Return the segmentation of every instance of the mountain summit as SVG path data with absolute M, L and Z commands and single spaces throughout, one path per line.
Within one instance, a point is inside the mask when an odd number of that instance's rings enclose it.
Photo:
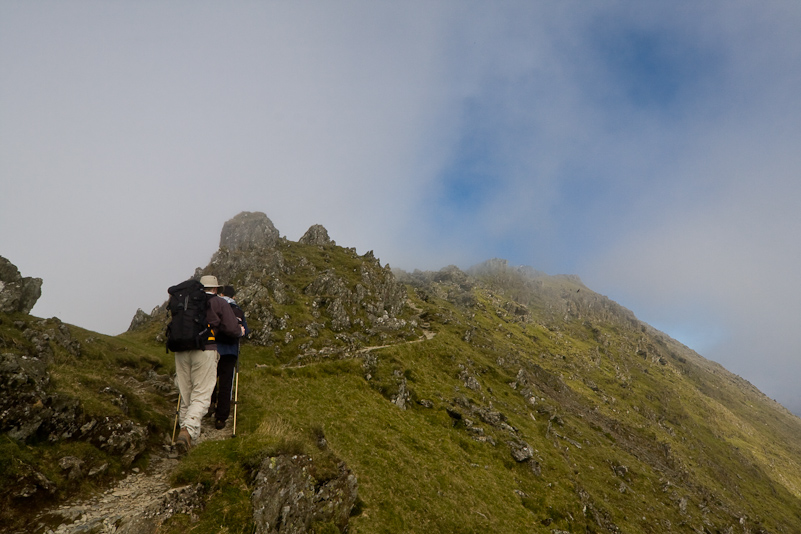
M 192 277 L 210 274 L 233 286 L 253 332 L 240 357 L 237 437 L 202 442 L 180 461 L 169 457 L 176 393 L 171 381 L 175 363 L 164 353 L 163 334 L 168 317 L 163 304 L 137 314 L 128 333 L 112 338 L 20 312 L 0 315 L 2 410 L 3 519 L 10 529 L 115 532 L 221 532 L 351 532 L 734 533 L 801 533 L 801 421 L 747 382 L 637 319 L 634 313 L 586 287 L 577 276 L 548 274 L 496 258 L 466 270 L 452 266 L 433 272 L 391 270 L 372 254 L 338 246 L 317 223 L 296 242 L 281 237 L 266 214 L 241 213 L 224 225 L 218 251 Z M 98 488 L 118 493 L 122 477 L 152 477 L 166 461 L 172 488 L 138 513 L 80 522 L 76 504 L 57 505 L 68 498 L 90 502 Z

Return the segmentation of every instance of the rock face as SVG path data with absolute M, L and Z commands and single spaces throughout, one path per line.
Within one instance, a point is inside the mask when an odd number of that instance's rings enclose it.
M 282 237 L 264 213 L 243 212 L 226 222 L 221 233 L 220 246 L 206 267 L 195 269 L 195 280 L 206 274 L 216 276 L 221 283 L 235 286 L 237 303 L 245 312 L 250 330 L 247 343 L 273 347 L 276 355 L 284 364 L 292 360 L 298 365 L 319 359 L 351 357 L 361 347 L 421 337 L 416 322 L 406 320 L 406 288 L 397 281 L 389 265 L 382 266 L 371 250 L 359 256 L 355 249 L 337 246 L 323 226 L 313 224 L 298 242 Z M 139 309 L 131 322 L 130 331 L 159 322 L 166 328 L 170 318 L 165 303 L 147 314 Z
M 150 319 L 150 315 L 149 315 L 140 308 L 138 309 L 131 322 L 128 331 L 134 331 L 139 327 L 144 324 Z
M 51 343 L 62 347 L 77 357 L 81 351 L 81 345 L 73 340 L 66 325 L 54 318 L 30 323 L 19 321 L 14 324 L 32 344 L 30 350 L 0 353 L 0 431 L 21 443 L 36 438 L 53 442 L 65 440 L 83 440 L 119 457 L 124 465 L 129 465 L 145 450 L 149 433 L 147 429 L 124 416 L 93 417 L 86 414 L 77 399 L 49 391 L 50 377 L 48 364 L 53 361 L 53 350 Z M 103 393 L 111 396 L 114 403 L 124 407 L 128 403 L 122 394 L 107 387 Z
M 324 245 L 335 244 L 330 238 L 326 229 L 321 225 L 318 224 L 311 226 L 298 242 L 302 244 L 317 245 Z
M 232 251 L 259 248 L 272 248 L 279 238 L 279 233 L 269 218 L 263 212 L 242 212 L 224 224 L 221 234 L 220 243 L 220 248 L 225 248 Z
M 22 277 L 15 265 L 5 258 L 0 255 L 0 313 L 14 313 L 16 312 L 29 313 L 41 295 L 42 278 Z
M 243 212 L 226 222 L 221 232 L 220 247 L 206 267 L 197 269 L 193 276 L 197 279 L 207 274 L 216 276 L 221 283 L 233 285 L 236 290 L 236 301 L 245 312 L 251 332 L 247 342 L 258 345 L 274 347 L 278 357 L 288 360 L 291 356 L 300 360 L 347 355 L 362 346 L 383 343 L 387 339 L 419 336 L 414 326 L 402 318 L 406 301 L 405 287 L 398 283 L 389 266 L 384 267 L 371 251 L 359 256 L 354 249 L 338 247 L 321 224 L 312 225 L 297 243 L 281 237 L 266 214 L 258 212 Z M 166 325 L 169 320 L 165 307 L 161 306 L 148 315 L 140 310 L 132 320 L 130 331 L 158 320 Z
M 58 357 L 75 358 L 78 362 L 83 356 L 83 345 L 73 337 L 69 328 L 56 318 L 41 320 L 26 318 L 3 324 L 5 336 L 0 337 L 4 346 L 0 351 L 0 433 L 9 443 L 13 440 L 20 449 L 32 449 L 41 444 L 57 445 L 69 442 L 82 442 L 119 460 L 122 467 L 127 469 L 146 450 L 151 436 L 147 425 L 135 421 L 129 414 L 129 399 L 121 392 L 105 384 L 96 390 L 102 398 L 119 407 L 119 412 L 106 414 L 87 413 L 80 398 L 52 387 L 50 366 Z M 0 486 L 0 526 L 15 517 L 22 510 L 30 510 L 53 498 L 57 498 L 63 487 L 50 471 L 41 469 L 42 462 L 21 457 L 14 460 L 14 475 L 3 479 L 11 482 Z M 81 484 L 83 479 L 103 478 L 108 465 L 101 454 L 78 457 L 67 455 L 60 458 L 57 465 L 61 472 L 55 474 L 73 485 Z
M 345 532 L 351 512 L 358 498 L 357 479 L 343 463 L 340 464 L 338 476 L 329 480 L 321 481 L 314 477 L 315 467 L 311 458 L 304 455 L 282 456 L 265 458 L 255 478 L 255 489 L 252 495 L 253 515 L 256 526 L 255 534 L 298 534 L 312 532 L 312 528 L 333 524 L 341 532 Z

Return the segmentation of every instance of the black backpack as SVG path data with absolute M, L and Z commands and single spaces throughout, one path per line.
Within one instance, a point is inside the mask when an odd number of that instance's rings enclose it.
M 199 281 L 190 279 L 168 289 L 169 297 L 168 307 L 172 318 L 167 328 L 166 335 L 166 350 L 176 352 L 194 350 L 202 350 L 208 337 L 209 330 L 206 318 L 208 306 L 208 296 L 205 292 L 204 287 Z

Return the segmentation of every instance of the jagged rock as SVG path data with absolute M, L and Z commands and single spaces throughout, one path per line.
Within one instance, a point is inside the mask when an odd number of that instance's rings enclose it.
M 77 400 L 49 392 L 50 376 L 47 366 L 54 356 L 51 342 L 64 348 L 74 355 L 80 354 L 80 344 L 72 338 L 66 325 L 55 319 L 39 321 L 31 325 L 21 321 L 16 325 L 33 346 L 28 352 L 0 353 L 0 429 L 16 440 L 25 441 L 36 435 L 47 436 L 52 442 L 73 437 L 85 422 L 83 414 Z
M 31 356 L 41 359 L 47 363 L 51 363 L 54 354 L 51 342 L 57 346 L 62 347 L 74 356 L 80 355 L 81 349 L 81 344 L 73 338 L 68 326 L 63 323 L 57 318 L 50 318 L 52 319 L 40 320 L 31 324 L 24 322 L 19 322 L 16 327 L 23 331 L 23 335 L 33 346 L 33 350 Z
M 310 245 L 332 245 L 336 243 L 331 240 L 327 231 L 322 225 L 316 224 L 309 228 L 305 234 L 299 239 L 298 243 Z
M 407 297 L 405 287 L 397 281 L 389 266 L 383 267 L 371 251 L 361 256 L 357 255 L 355 249 L 338 248 L 321 225 L 313 225 L 300 240 L 301 246 L 278 236 L 278 232 L 265 214 L 244 212 L 226 223 L 221 234 L 220 245 L 207 266 L 196 270 L 194 278 L 211 273 L 223 283 L 234 283 L 236 287 L 236 301 L 245 312 L 251 331 L 247 342 L 257 345 L 274 347 L 279 355 L 281 347 L 296 344 L 299 349 L 299 356 L 309 353 L 319 354 L 353 349 L 366 342 L 370 336 L 389 340 L 412 334 L 415 327 L 402 318 Z M 131 322 L 131 330 L 157 322 L 166 327 L 169 319 L 165 306 L 155 307 L 149 317 L 139 310 Z M 282 308 L 288 305 L 298 305 L 303 312 L 291 316 Z M 355 260 L 346 267 L 336 259 L 341 253 Z M 325 250 L 311 252 L 307 244 L 326 244 Z M 336 338 L 320 335 L 324 329 L 337 333 Z
M 357 479 L 344 463 L 340 463 L 338 477 L 328 480 L 316 480 L 313 474 L 315 470 L 312 459 L 304 455 L 281 456 L 264 459 L 255 478 L 255 489 L 251 497 L 256 534 L 298 534 L 310 532 L 313 525 L 333 523 L 341 532 L 345 532 L 351 512 L 358 498 Z
M 14 498 L 28 498 L 39 495 L 42 491 L 48 495 L 54 495 L 57 489 L 56 485 L 43 474 L 27 464 L 23 463 L 18 467 L 19 473 L 13 487 L 6 488 Z
M 267 215 L 261 212 L 241 212 L 224 224 L 220 239 L 220 248 L 225 248 L 231 250 L 246 250 L 256 248 L 273 248 L 279 237 L 279 233 Z
M 139 327 L 145 324 L 149 321 L 151 317 L 145 312 L 140 308 L 138 308 L 132 320 L 128 329 L 129 332 L 136 330 Z
M 327 311 L 331 319 L 331 329 L 336 332 L 340 332 L 351 327 L 351 321 L 346 311 L 341 299 L 333 299 L 327 307 Z
M 533 458 L 534 452 L 533 448 L 527 443 L 520 441 L 515 442 L 509 442 L 511 453 L 514 460 L 520 463 L 525 462 Z
M 346 310 L 346 305 L 352 306 L 360 303 L 358 295 L 351 291 L 346 285 L 343 280 L 336 275 L 335 271 L 331 269 L 322 273 L 310 284 L 304 290 L 304 294 L 316 297 L 312 303 L 314 309 L 324 308 L 331 319 L 331 330 L 338 332 L 351 328 L 351 320 Z
M 393 373 L 398 381 L 398 390 L 397 395 L 394 395 L 391 400 L 395 405 L 404 410 L 411 401 L 411 393 L 408 388 L 407 381 L 404 375 L 400 370 L 397 370 Z
M 112 387 L 108 386 L 103 386 L 100 390 L 101 393 L 111 396 L 111 403 L 119 407 L 123 414 L 128 415 L 129 411 L 128 401 L 124 394 Z
M 0 255 L 0 313 L 11 313 L 20 312 L 28 314 L 41 296 L 42 278 L 22 277 L 16 266 Z
M 0 357 L 0 431 L 7 432 L 10 437 L 23 441 L 36 433 L 48 414 L 48 410 L 45 405 L 49 400 L 46 388 L 49 383 L 50 377 L 45 362 L 40 359 L 12 353 L 2 353 Z
M 344 298 L 349 297 L 350 292 L 342 279 L 338 277 L 333 269 L 330 269 L 322 273 L 310 284 L 304 289 L 304 294 L 325 297 L 335 297 Z
M 27 328 L 23 331 L 34 344 L 35 355 L 12 353 L 0 353 L 0 432 L 4 432 L 13 439 L 24 442 L 36 436 L 45 438 L 51 442 L 72 439 L 82 439 L 120 458 L 124 465 L 130 465 L 146 448 L 149 433 L 146 428 L 124 417 L 109 417 L 94 419 L 86 415 L 78 399 L 49 392 L 50 376 L 46 363 L 52 355 L 41 347 L 50 347 L 47 341 L 37 344 L 38 340 L 51 339 L 65 347 L 74 347 L 75 343 L 65 326 L 59 322 L 59 327 L 47 329 L 48 321 L 43 321 L 35 327 Z M 124 411 L 127 405 L 127 399 L 115 390 L 110 390 L 113 400 Z
M 476 378 L 469 373 L 464 366 L 465 365 L 460 364 L 461 371 L 458 377 L 463 381 L 465 386 L 471 390 L 480 392 L 482 388 L 481 389 L 481 385 Z
M 77 457 L 71 456 L 64 456 L 59 461 L 59 465 L 62 470 L 67 472 L 67 476 L 69 480 L 79 479 L 83 477 L 83 469 L 85 462 Z
M 121 417 L 105 417 L 98 420 L 91 430 L 81 437 L 87 440 L 96 446 L 119 458 L 123 466 L 130 466 L 137 457 L 146 450 L 149 433 L 146 428 L 128 419 Z M 87 427 L 85 422 L 82 428 Z

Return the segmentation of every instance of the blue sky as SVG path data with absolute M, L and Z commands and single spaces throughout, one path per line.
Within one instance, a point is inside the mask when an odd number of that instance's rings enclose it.
M 795 383 L 801 363 L 792 335 L 801 320 L 801 284 L 798 280 L 801 189 L 801 4 L 775 1 L 439 2 L 79 2 L 0 2 L 0 251 L 26 275 L 44 278 L 43 297 L 32 312 L 110 334 L 124 332 L 137 308 L 149 310 L 164 301 L 165 289 L 206 264 L 217 247 L 222 224 L 240 211 L 264 211 L 288 239 L 298 239 L 312 224 L 323 224 L 339 244 L 375 253 L 384 263 L 410 270 L 472 265 L 497 256 L 550 273 L 578 274 L 590 288 L 623 304 L 643 319 L 750 381 L 800 414 L 801 398 Z M 206 207 L 190 224 L 176 205 Z

